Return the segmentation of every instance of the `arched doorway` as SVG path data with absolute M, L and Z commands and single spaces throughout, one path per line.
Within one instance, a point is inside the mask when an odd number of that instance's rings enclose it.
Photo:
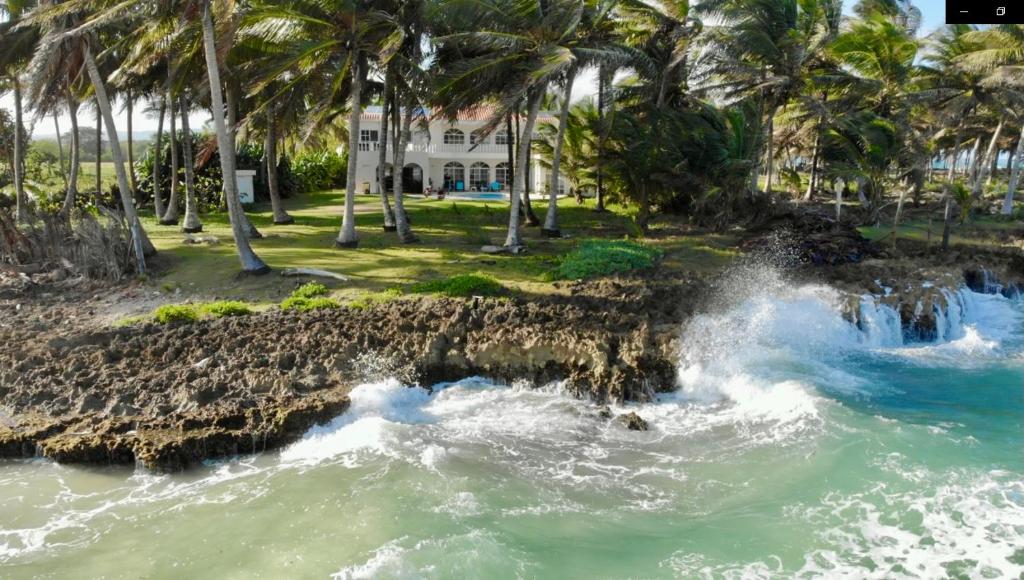
M 421 194 L 423 191 L 423 170 L 418 164 L 412 163 L 407 165 L 403 168 L 402 177 L 404 193 L 412 193 Z
M 465 191 L 465 168 L 463 164 L 455 161 L 444 164 L 443 171 L 443 189 L 451 191 Z
M 469 182 L 470 189 L 474 191 L 487 190 L 489 186 L 489 180 L 490 168 L 486 163 L 478 162 L 471 165 L 469 175 Z

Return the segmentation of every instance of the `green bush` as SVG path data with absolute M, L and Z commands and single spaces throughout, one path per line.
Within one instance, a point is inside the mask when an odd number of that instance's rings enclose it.
M 550 276 L 553 279 L 573 280 L 613 274 L 632 270 L 652 267 L 662 254 L 660 249 L 639 243 L 621 240 L 617 241 L 592 240 L 582 242 L 574 251 L 564 256 Z
M 248 304 L 238 301 L 220 301 L 206 304 L 201 307 L 201 311 L 214 317 L 235 316 L 242 316 L 252 314 L 253 311 Z
M 402 293 L 400 289 L 396 288 L 390 288 L 380 292 L 366 293 L 347 305 L 354 309 L 365 309 L 376 304 L 381 304 L 389 302 L 400 297 Z
M 293 295 L 282 302 L 280 307 L 284 310 L 297 310 L 301 312 L 305 312 L 323 309 L 335 309 L 340 308 L 341 304 L 332 298 L 320 297 L 309 298 Z
M 169 304 L 158 307 L 153 313 L 153 317 L 156 322 L 160 324 L 166 324 L 180 322 L 193 322 L 199 319 L 199 313 L 193 305 L 183 304 L 177 305 Z
M 310 192 L 334 188 L 343 187 L 347 176 L 347 159 L 330 150 L 319 150 L 300 153 L 291 162 L 291 171 L 300 192 Z
M 320 296 L 324 296 L 329 293 L 329 289 L 321 283 L 315 282 L 309 282 L 300 286 L 292 292 L 291 297 L 296 298 L 312 298 Z
M 452 297 L 489 296 L 499 295 L 504 291 L 504 287 L 494 278 L 479 274 L 462 274 L 443 279 L 424 282 L 413 285 L 410 290 L 415 293 L 433 293 Z

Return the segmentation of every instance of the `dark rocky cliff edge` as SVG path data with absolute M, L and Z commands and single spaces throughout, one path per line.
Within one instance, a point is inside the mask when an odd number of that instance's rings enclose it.
M 682 325 L 700 306 L 711 282 L 695 275 L 659 270 L 565 286 L 563 294 L 479 300 L 429 299 L 401 300 L 364 309 L 343 309 L 302 314 L 277 311 L 248 316 L 165 326 L 148 324 L 119 328 L 93 328 L 67 323 L 83 308 L 80 298 L 69 292 L 48 297 L 0 298 L 0 458 L 42 456 L 68 463 L 143 465 L 153 470 L 178 470 L 205 459 L 263 451 L 298 439 L 311 425 L 323 423 L 346 411 L 352 386 L 389 375 L 422 386 L 478 375 L 502 381 L 527 380 L 539 385 L 560 380 L 575 394 L 601 401 L 643 400 L 674 388 Z M 753 256 L 766 247 L 777 257 L 781 231 L 794 280 L 826 281 L 850 293 L 852 305 L 865 293 L 880 293 L 900 311 L 908 337 L 926 339 L 934 325 L 933 307 L 944 299 L 938 289 L 966 284 L 983 291 L 998 277 L 1008 293 L 1024 278 L 1019 252 L 938 253 L 911 245 L 898 250 L 874 246 L 849 230 L 827 233 L 791 220 L 752 237 L 745 247 Z

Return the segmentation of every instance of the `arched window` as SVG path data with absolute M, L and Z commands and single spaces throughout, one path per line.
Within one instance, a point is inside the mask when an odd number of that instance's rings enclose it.
M 453 128 L 447 130 L 444 135 L 444 144 L 457 145 L 461 145 L 465 143 L 465 136 L 464 132 L 458 129 Z
M 470 141 L 471 145 L 477 145 L 488 144 L 488 135 L 485 134 L 479 131 L 473 131 L 470 135 Z
M 471 165 L 469 179 L 470 188 L 474 190 L 485 190 L 489 188 L 489 180 L 490 168 L 486 163 L 478 162 Z
M 501 184 L 502 189 L 508 189 L 510 185 L 509 180 L 511 173 L 509 164 L 506 162 L 500 162 L 495 167 L 495 173 L 494 180 Z
M 443 169 L 444 183 L 444 189 L 460 191 L 465 189 L 465 171 L 464 167 L 461 163 L 452 161 L 446 164 Z

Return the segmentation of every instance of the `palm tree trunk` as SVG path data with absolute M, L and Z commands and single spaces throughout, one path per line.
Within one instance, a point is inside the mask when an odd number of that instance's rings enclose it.
M 143 276 L 146 272 L 145 256 L 155 254 L 156 250 L 150 242 L 143 229 L 135 208 L 124 166 L 124 161 L 113 115 L 107 95 L 104 81 L 99 71 L 90 47 L 86 45 L 84 52 L 85 66 L 95 92 L 98 106 L 107 129 L 109 145 L 115 168 L 121 202 L 132 236 L 133 250 L 136 257 L 138 274 Z
M 944 201 L 943 228 L 941 247 L 943 251 L 948 250 L 950 237 L 952 217 L 952 196 L 951 185 L 949 185 L 945 188 Z
M 169 119 L 170 178 L 168 204 L 165 212 L 160 220 L 160 225 L 177 225 L 179 218 L 179 191 L 180 187 L 179 178 L 179 149 L 176 124 L 177 110 L 176 102 L 169 89 L 164 97 L 168 105 Z
M 606 83 L 605 77 L 606 73 L 605 66 L 603 63 L 598 66 L 598 113 L 599 133 L 597 141 L 597 151 L 595 163 L 596 167 L 596 204 L 595 211 L 600 212 L 605 211 L 604 202 L 604 173 L 603 168 L 604 146 L 605 97 Z
M 100 109 L 97 101 L 96 108 L 96 134 L 95 157 L 95 203 L 97 207 L 101 207 L 103 194 L 102 187 L 102 119 Z
M 508 170 L 505 177 L 505 183 L 502 184 L 504 189 L 511 189 L 511 185 L 514 180 L 515 170 L 515 143 L 517 143 L 517 134 L 513 132 L 512 119 L 512 114 L 508 113 L 506 117 L 506 129 L 507 137 L 506 142 Z
M 277 177 L 277 138 L 276 121 L 273 107 L 268 107 L 265 151 L 267 170 L 267 183 L 272 206 L 273 224 L 278 225 L 285 225 L 294 223 L 294 219 L 284 209 Z
M 969 155 L 969 164 L 967 170 L 967 175 L 969 182 L 973 184 L 978 175 L 980 160 L 979 153 L 982 140 L 982 136 L 978 136 L 975 140 Z
M 135 173 L 134 152 L 133 119 L 133 97 L 129 89 L 126 93 L 126 109 L 127 117 L 126 121 L 127 127 L 127 143 L 128 173 L 130 186 L 133 197 L 138 193 L 138 186 Z
M 524 245 L 520 233 L 520 202 L 523 194 L 526 178 L 526 171 L 516 171 L 510 202 L 510 216 L 508 232 L 504 246 L 511 249 L 514 253 L 518 253 Z M 517 168 L 523 168 L 529 164 L 531 138 L 535 122 L 539 113 L 540 104 L 546 89 L 546 82 L 534 88 L 527 99 L 528 112 L 523 128 L 523 137 L 519 143 L 517 159 Z
M 25 144 L 24 140 L 25 136 L 23 128 L 23 108 L 20 84 L 20 80 L 16 76 L 12 80 L 15 105 L 14 150 L 13 172 L 16 201 L 16 220 L 21 223 L 28 220 L 27 198 L 24 188 L 24 164 L 23 164 Z
M 559 123 L 552 154 L 549 199 L 549 203 L 544 224 L 541 230 L 544 235 L 551 238 L 560 238 L 561 234 L 558 221 L 558 214 L 557 201 L 559 189 L 560 163 L 564 142 L 564 138 L 567 127 L 571 93 L 577 71 L 573 66 L 567 73 L 565 84 L 564 95 L 559 118 Z
M 645 235 L 649 232 L 649 224 L 651 212 L 650 209 L 650 200 L 648 186 L 647 182 L 645 180 L 641 182 L 640 190 L 641 192 L 641 198 L 640 209 L 637 218 L 637 225 Z
M 959 158 L 963 135 L 963 129 L 961 125 L 957 130 L 955 141 L 955 144 L 952 151 L 952 162 L 951 162 L 947 172 L 947 182 L 953 182 Z
M 1002 205 L 1001 212 L 1002 215 L 1012 215 L 1013 211 L 1013 202 L 1020 175 L 1020 170 L 1022 162 L 1024 162 L 1024 145 L 1024 126 L 1021 127 L 1021 136 L 1018 140 L 1016 149 L 1010 160 L 1010 174 L 1007 192 Z
M 234 179 L 234 145 L 225 120 L 224 105 L 211 10 L 211 0 L 204 0 L 202 8 L 203 45 L 209 80 L 211 104 L 221 163 L 222 175 L 229 177 L 222 180 L 233 236 L 242 266 L 243 272 L 253 274 L 265 274 L 271 270 L 252 250 L 244 226 L 243 219 L 244 215 Z
M 198 214 L 198 202 L 195 190 L 194 159 L 192 146 L 193 140 L 188 117 L 189 105 L 186 97 L 183 93 L 180 97 L 180 109 L 182 113 L 182 160 L 185 176 L 185 216 L 182 231 L 186 233 L 197 233 L 202 231 L 203 227 Z M 225 184 L 228 180 L 222 180 Z
M 53 118 L 57 144 L 58 146 L 58 158 L 61 178 L 66 192 L 68 185 L 68 176 L 65 167 L 65 158 L 62 138 L 61 136 L 57 113 L 54 111 L 52 116 Z
M 996 175 L 998 172 L 998 162 L 1002 152 L 1002 150 L 997 147 L 990 161 L 989 168 L 985 185 L 990 186 L 992 185 Z
M 238 90 L 230 76 L 224 84 L 224 89 L 226 112 L 226 118 L 229 140 L 231 145 L 229 162 L 231 168 L 230 177 L 234 191 L 238 193 L 237 176 L 237 159 L 236 154 L 238 141 L 237 136 L 237 120 L 239 107 Z M 240 216 L 246 236 L 250 239 L 259 239 L 263 236 L 251 221 L 243 208 Z
M 394 218 L 396 223 L 396 231 L 401 242 L 406 244 L 417 242 L 418 238 L 411 230 L 406 212 L 404 208 L 403 194 L 404 184 L 404 166 L 406 147 L 411 131 L 414 102 L 410 97 L 405 104 L 401 124 L 395 144 L 393 167 Z
M 66 90 L 65 95 L 69 113 L 71 125 L 71 135 L 70 152 L 69 175 L 65 199 L 60 211 L 61 215 L 69 216 L 74 207 L 77 195 L 77 184 L 79 171 L 80 157 L 80 139 L 77 114 L 78 108 L 78 102 L 74 100 L 70 92 Z
M 162 218 L 165 213 L 165 208 L 162 197 L 161 184 L 162 146 L 163 140 L 164 122 L 167 106 L 166 98 L 161 97 L 158 119 L 158 123 L 157 132 L 155 138 L 153 162 L 152 174 L 153 194 L 154 212 L 158 220 Z
M 388 123 L 391 112 L 390 108 L 393 104 L 393 99 L 391 93 L 390 72 L 386 72 L 384 76 L 381 120 L 378 145 L 377 188 L 381 200 L 384 223 L 382 228 L 387 232 L 396 231 L 395 215 L 388 199 L 386 183 L 387 147 L 388 137 Z M 393 165 L 392 170 L 393 183 L 399 170 Z M 392 139 L 393 144 L 398 140 Z
M 527 146 L 530 151 L 527 156 L 527 164 L 523 167 L 517 167 L 516 169 L 522 171 L 525 177 L 525 183 L 524 194 L 520 202 L 527 218 L 527 225 L 531 227 L 540 225 L 540 221 L 532 209 L 531 190 L 532 186 L 530 177 L 532 161 L 532 134 L 531 139 L 527 139 Z M 517 110 L 516 119 L 516 142 L 517 144 L 524 139 L 524 135 L 520 133 L 521 127 L 521 116 Z M 512 182 L 514 183 L 514 174 Z
M 773 149 L 774 139 L 774 110 L 769 115 L 767 123 L 766 136 L 766 184 L 765 191 L 771 193 L 774 167 L 774 153 Z
M 975 180 L 972 191 L 972 198 L 975 200 L 980 200 L 984 184 L 990 174 L 991 162 L 995 158 L 998 141 L 1005 124 L 1001 117 L 1000 120 L 993 134 L 987 149 L 983 160 L 979 160 L 981 164 L 978 169 L 978 173 Z
M 362 89 L 365 79 L 365 68 L 362 55 L 358 55 L 352 59 L 351 106 L 349 125 L 349 155 L 347 171 L 344 212 L 341 229 L 335 243 L 336 247 L 343 248 L 356 248 L 358 244 L 358 238 L 356 232 L 354 210 L 355 199 L 357 162 L 360 124 L 362 109 Z
M 803 198 L 804 201 L 811 201 L 817 182 L 817 168 L 820 151 L 820 126 L 818 129 L 815 133 L 815 137 L 813 146 L 808 187 Z

